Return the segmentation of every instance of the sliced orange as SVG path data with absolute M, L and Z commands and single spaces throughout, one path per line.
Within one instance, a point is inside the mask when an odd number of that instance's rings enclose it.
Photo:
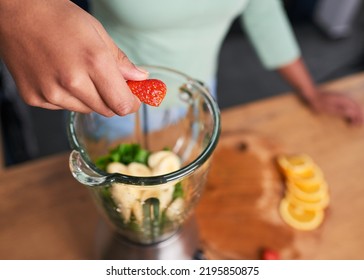
M 299 154 L 301 155 L 282 156 L 284 155 L 278 156 L 277 160 L 278 164 L 285 174 L 287 176 L 305 176 L 309 175 L 312 171 L 314 164 L 313 160 L 307 155 L 305 154 Z
M 320 226 L 324 218 L 324 210 L 329 204 L 329 198 L 328 187 L 322 171 L 308 155 L 304 154 L 297 154 L 288 156 L 282 155 L 277 158 L 277 162 L 286 179 L 286 192 L 285 197 L 280 201 L 279 211 L 283 220 L 293 228 L 301 230 L 313 230 Z
M 286 183 L 287 188 L 289 192 L 299 199 L 308 202 L 313 202 L 318 201 L 328 196 L 328 189 L 327 182 L 323 181 L 315 185 L 310 185 L 310 189 L 306 188 L 302 188 L 302 185 L 297 183 L 293 181 L 287 180 Z
M 303 208 L 295 205 L 291 203 L 286 199 L 282 199 L 280 204 L 279 211 L 283 220 L 289 225 L 295 229 L 308 231 L 309 230 L 313 230 L 319 227 L 323 221 L 324 217 L 324 210 L 318 210 L 314 211 L 310 210 L 306 210 Z
M 314 211 L 319 210 L 323 210 L 328 207 L 329 203 L 329 195 L 327 194 L 323 197 L 318 200 L 314 201 L 308 201 L 302 200 L 296 197 L 295 195 L 288 191 L 288 193 L 287 191 L 285 197 L 289 202 L 289 203 L 294 205 L 295 206 L 300 207 L 306 210 L 310 210 Z
M 286 177 L 293 181 L 302 188 L 306 189 L 310 190 L 309 189 L 313 188 L 317 185 L 321 184 L 324 180 L 324 176 L 322 170 L 317 165 L 313 164 L 309 170 L 306 173 L 302 174 L 290 174 Z

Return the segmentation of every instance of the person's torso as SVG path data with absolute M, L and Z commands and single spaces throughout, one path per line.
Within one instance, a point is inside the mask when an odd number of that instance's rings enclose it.
M 231 23 L 243 10 L 249 0 L 229 0 L 225 1 L 217 0 L 156 0 L 152 1 L 144 0 L 91 0 L 91 11 L 102 23 L 118 45 L 130 58 L 134 62 L 138 64 L 160 65 L 172 68 L 204 81 L 212 79 L 216 73 L 216 67 L 218 52 Z

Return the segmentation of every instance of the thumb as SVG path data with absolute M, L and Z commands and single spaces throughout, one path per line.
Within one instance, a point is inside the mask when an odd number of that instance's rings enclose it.
M 126 54 L 117 47 L 117 53 L 116 58 L 118 66 L 122 76 L 123 76 L 125 80 L 144 80 L 148 78 L 149 74 L 146 70 L 138 67 L 133 64 L 126 55 Z
M 91 17 L 93 23 L 95 28 L 102 39 L 106 44 L 111 51 L 114 58 L 121 73 L 125 80 L 143 80 L 148 78 L 149 74 L 146 70 L 140 68 L 135 66 L 129 59 L 123 51 L 119 49 L 119 48 L 112 39 L 103 27 L 100 22 L 95 19 L 96 18 Z

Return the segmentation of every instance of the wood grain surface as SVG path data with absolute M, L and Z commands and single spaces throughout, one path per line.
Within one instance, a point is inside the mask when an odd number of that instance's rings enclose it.
M 309 232 L 298 232 L 286 225 L 280 217 L 278 210 L 279 204 L 283 196 L 285 187 L 283 178 L 276 164 L 276 156 L 286 153 L 284 148 L 270 138 L 250 132 L 224 133 L 218 148 L 215 154 L 205 192 L 197 209 L 197 214 L 204 250 L 209 259 L 260 259 L 263 249 L 269 249 L 278 252 L 282 259 L 314 258 L 315 249 L 319 245 L 322 228 Z
M 302 105 L 294 95 L 287 94 L 222 111 L 222 136 L 214 154 L 207 185 L 196 211 L 202 246 L 209 259 L 257 259 L 261 248 L 270 248 L 278 251 L 283 259 L 364 259 L 364 220 L 361 216 L 364 211 L 364 127 L 350 127 L 343 121 L 333 117 L 315 114 Z M 99 216 L 87 189 L 72 178 L 68 165 L 69 153 L 65 153 L 4 170 L 0 175 L 0 259 L 92 259 L 96 232 Z M 276 209 L 283 190 L 283 183 L 274 161 L 275 156 L 281 153 L 308 153 L 322 169 L 330 188 L 331 202 L 323 224 L 319 229 L 309 232 L 300 232 L 289 227 L 281 219 Z M 344 91 L 364 105 L 364 73 L 326 84 L 325 87 L 339 91 Z
M 88 259 L 92 257 L 93 244 L 98 217 L 95 206 L 86 188 L 75 181 L 68 168 L 68 154 L 62 154 L 9 169 L 1 174 L 0 179 L 0 259 Z
M 222 135 L 213 162 L 206 190 L 197 211 L 202 239 L 210 258 L 225 259 L 252 259 L 259 258 L 259 249 L 270 248 L 278 251 L 282 258 L 293 259 L 364 259 L 364 220 L 361 216 L 364 210 L 364 127 L 351 127 L 343 121 L 330 116 L 315 114 L 302 105 L 294 95 L 284 94 L 276 97 L 227 110 L 222 113 Z M 284 224 L 279 216 L 277 207 L 284 187 L 274 164 L 274 157 L 280 153 L 308 153 L 322 169 L 330 189 L 331 202 L 322 226 L 315 231 L 305 232 L 294 230 Z M 360 74 L 324 85 L 329 89 L 344 92 L 364 105 L 364 75 Z

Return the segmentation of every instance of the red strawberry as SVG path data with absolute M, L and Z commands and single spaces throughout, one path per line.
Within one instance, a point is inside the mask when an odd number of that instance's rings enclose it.
M 280 259 L 279 254 L 275 251 L 269 249 L 265 249 L 264 251 L 263 249 L 262 255 L 262 259 L 265 260 L 278 260 Z
M 138 97 L 140 101 L 149 105 L 154 106 L 159 106 L 166 94 L 167 89 L 165 83 L 160 80 L 156 79 L 149 79 L 145 80 L 139 81 L 134 81 L 128 80 L 127 83 L 132 93 Z

